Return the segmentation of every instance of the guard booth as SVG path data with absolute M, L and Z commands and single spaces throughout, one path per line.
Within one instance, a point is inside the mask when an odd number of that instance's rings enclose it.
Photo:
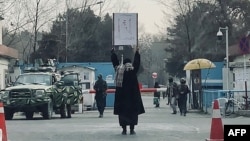
M 190 61 L 185 65 L 183 70 L 186 70 L 186 73 L 190 72 L 189 77 L 188 75 L 186 76 L 190 78 L 191 88 L 191 93 L 189 96 L 189 104 L 190 104 L 192 109 L 198 109 L 202 110 L 203 108 L 203 99 L 201 75 L 201 71 L 202 69 L 206 69 L 211 70 L 209 69 L 214 68 L 216 67 L 214 63 L 207 59 L 203 58 L 197 58 L 199 59 L 194 59 Z

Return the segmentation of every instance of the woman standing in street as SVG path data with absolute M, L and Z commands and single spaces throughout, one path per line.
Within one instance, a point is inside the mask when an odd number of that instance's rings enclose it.
M 103 79 L 101 74 L 98 75 L 98 80 L 95 82 L 94 87 L 94 88 L 96 92 L 95 98 L 97 105 L 97 106 L 99 113 L 99 118 L 102 118 L 103 116 L 104 111 L 106 106 L 106 100 L 107 92 L 106 94 L 107 86 L 107 82 L 104 80 Z
M 111 53 L 111 60 L 116 73 L 115 80 L 116 89 L 115 93 L 114 108 L 114 115 L 118 115 L 119 123 L 123 130 L 122 129 L 122 134 L 126 136 L 127 132 L 126 126 L 130 126 L 130 133 L 131 135 L 136 134 L 134 130 L 135 125 L 139 124 L 138 123 L 138 115 L 145 113 L 140 91 L 138 83 L 137 74 L 138 71 L 140 66 L 140 59 L 139 48 L 137 47 L 136 49 L 133 64 L 129 58 L 124 59 L 121 64 L 120 63 L 116 54 L 115 53 L 114 49 L 112 49 Z

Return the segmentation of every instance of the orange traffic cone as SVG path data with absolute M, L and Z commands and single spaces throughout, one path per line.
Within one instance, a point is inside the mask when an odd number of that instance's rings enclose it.
M 224 131 L 222 122 L 221 115 L 219 107 L 219 103 L 218 100 L 214 100 L 213 110 L 212 119 L 210 134 L 210 139 L 206 139 L 206 141 L 224 141 Z
M 3 103 L 0 102 L 0 134 L 1 140 L 0 141 L 7 141 L 7 134 L 6 130 L 5 117 L 4 112 Z

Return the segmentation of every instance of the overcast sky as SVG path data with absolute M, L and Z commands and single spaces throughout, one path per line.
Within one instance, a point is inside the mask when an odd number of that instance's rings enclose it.
M 151 0 L 125 0 L 127 1 L 131 4 L 132 10 L 131 12 L 138 13 L 138 16 L 139 24 L 143 24 L 146 31 L 146 32 L 153 33 L 157 33 L 159 30 L 157 26 L 155 25 L 162 25 L 162 21 L 163 17 L 162 9 L 161 5 L 157 4 L 155 1 Z
M 125 8 L 127 7 L 122 7 L 120 8 L 124 8 L 125 11 L 129 13 L 138 13 L 138 17 L 139 27 L 140 29 L 140 26 L 143 26 L 146 33 L 150 33 L 154 34 L 160 31 L 159 30 L 158 26 L 162 26 L 163 18 L 164 17 L 162 12 L 163 8 L 163 7 L 154 0 L 118 0 L 128 4 L 128 9 Z
M 158 3 L 157 4 L 157 0 L 101 0 L 99 1 L 104 1 L 104 6 L 102 3 L 102 14 L 106 14 L 107 12 L 111 14 L 114 13 L 138 13 L 138 16 L 139 28 L 143 26 L 145 31 L 145 32 L 154 34 L 158 32 L 159 30 L 157 26 L 161 26 L 163 21 L 163 14 L 162 9 L 163 11 L 163 6 Z M 90 8 L 96 11 L 96 14 L 100 13 L 99 12 L 99 5 L 95 5 Z M 75 0 L 67 0 L 69 1 L 69 5 L 73 5 L 81 1 Z M 66 4 L 62 1 L 66 1 L 64 0 L 56 0 L 61 4 Z M 97 1 L 97 2 L 100 0 L 93 0 L 94 2 Z
M 103 4 L 102 14 L 111 13 L 109 14 L 116 13 L 138 13 L 138 20 L 139 32 L 144 32 L 153 34 L 157 34 L 160 30 L 162 33 L 162 30 L 166 25 L 164 19 L 163 11 L 163 6 L 157 3 L 157 0 L 100 0 L 106 2 Z M 5 16 L 5 26 L 7 26 L 11 24 L 8 22 L 17 23 L 14 19 L 16 19 L 17 16 L 15 14 L 20 13 L 20 10 L 17 10 L 17 6 L 14 7 L 14 14 L 10 14 L 13 13 L 8 10 L 8 15 L 7 13 L 3 16 Z M 59 7 L 58 10 L 54 11 L 54 15 L 58 14 L 60 12 L 65 11 L 66 0 L 53 0 L 49 2 L 56 2 L 56 5 Z M 68 0 L 69 4 L 75 5 L 71 7 L 76 7 L 83 6 L 79 3 L 81 3 L 84 1 L 76 0 Z M 98 11 L 96 13 L 97 15 L 99 11 L 100 13 L 100 8 L 98 5 L 91 6 L 91 7 L 94 11 Z M 51 26 L 51 23 L 47 23 L 42 29 L 45 30 L 50 26 Z M 99 0 L 93 0 L 93 2 L 92 3 L 96 1 L 98 2 Z M 49 0 L 44 0 L 41 2 L 45 2 Z M 163 20 L 165 23 L 163 25 Z M 30 1 L 34 2 L 34 0 Z M 91 0 L 89 1 L 91 4 Z M 168 2 L 170 1 L 172 0 L 168 0 Z M 166 11 L 165 7 L 164 11 Z M 28 13 L 31 14 L 33 13 Z

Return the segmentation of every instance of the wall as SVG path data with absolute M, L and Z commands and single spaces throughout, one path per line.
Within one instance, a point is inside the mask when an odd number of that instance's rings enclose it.
M 246 54 L 244 58 L 244 55 L 239 56 L 235 57 L 234 62 L 230 65 L 232 69 L 231 68 L 234 77 L 233 78 L 232 83 L 233 81 L 233 90 L 245 90 L 245 88 L 249 88 L 250 86 L 250 72 L 249 74 L 250 68 L 250 64 L 249 60 L 250 56 L 249 54 Z M 245 87 L 245 81 L 247 85 L 246 86 L 248 87 Z M 245 66 L 244 64 L 245 61 Z
M 4 89 L 6 86 L 5 82 L 6 78 L 5 80 L 6 74 L 8 71 L 8 67 L 9 63 L 7 59 L 1 58 L 0 59 L 0 89 Z
M 202 83 L 202 87 L 206 89 L 222 89 L 223 85 L 223 74 L 222 70 L 224 66 L 224 62 L 212 62 L 214 63 L 216 67 L 215 68 L 207 69 L 202 69 L 201 71 Z

